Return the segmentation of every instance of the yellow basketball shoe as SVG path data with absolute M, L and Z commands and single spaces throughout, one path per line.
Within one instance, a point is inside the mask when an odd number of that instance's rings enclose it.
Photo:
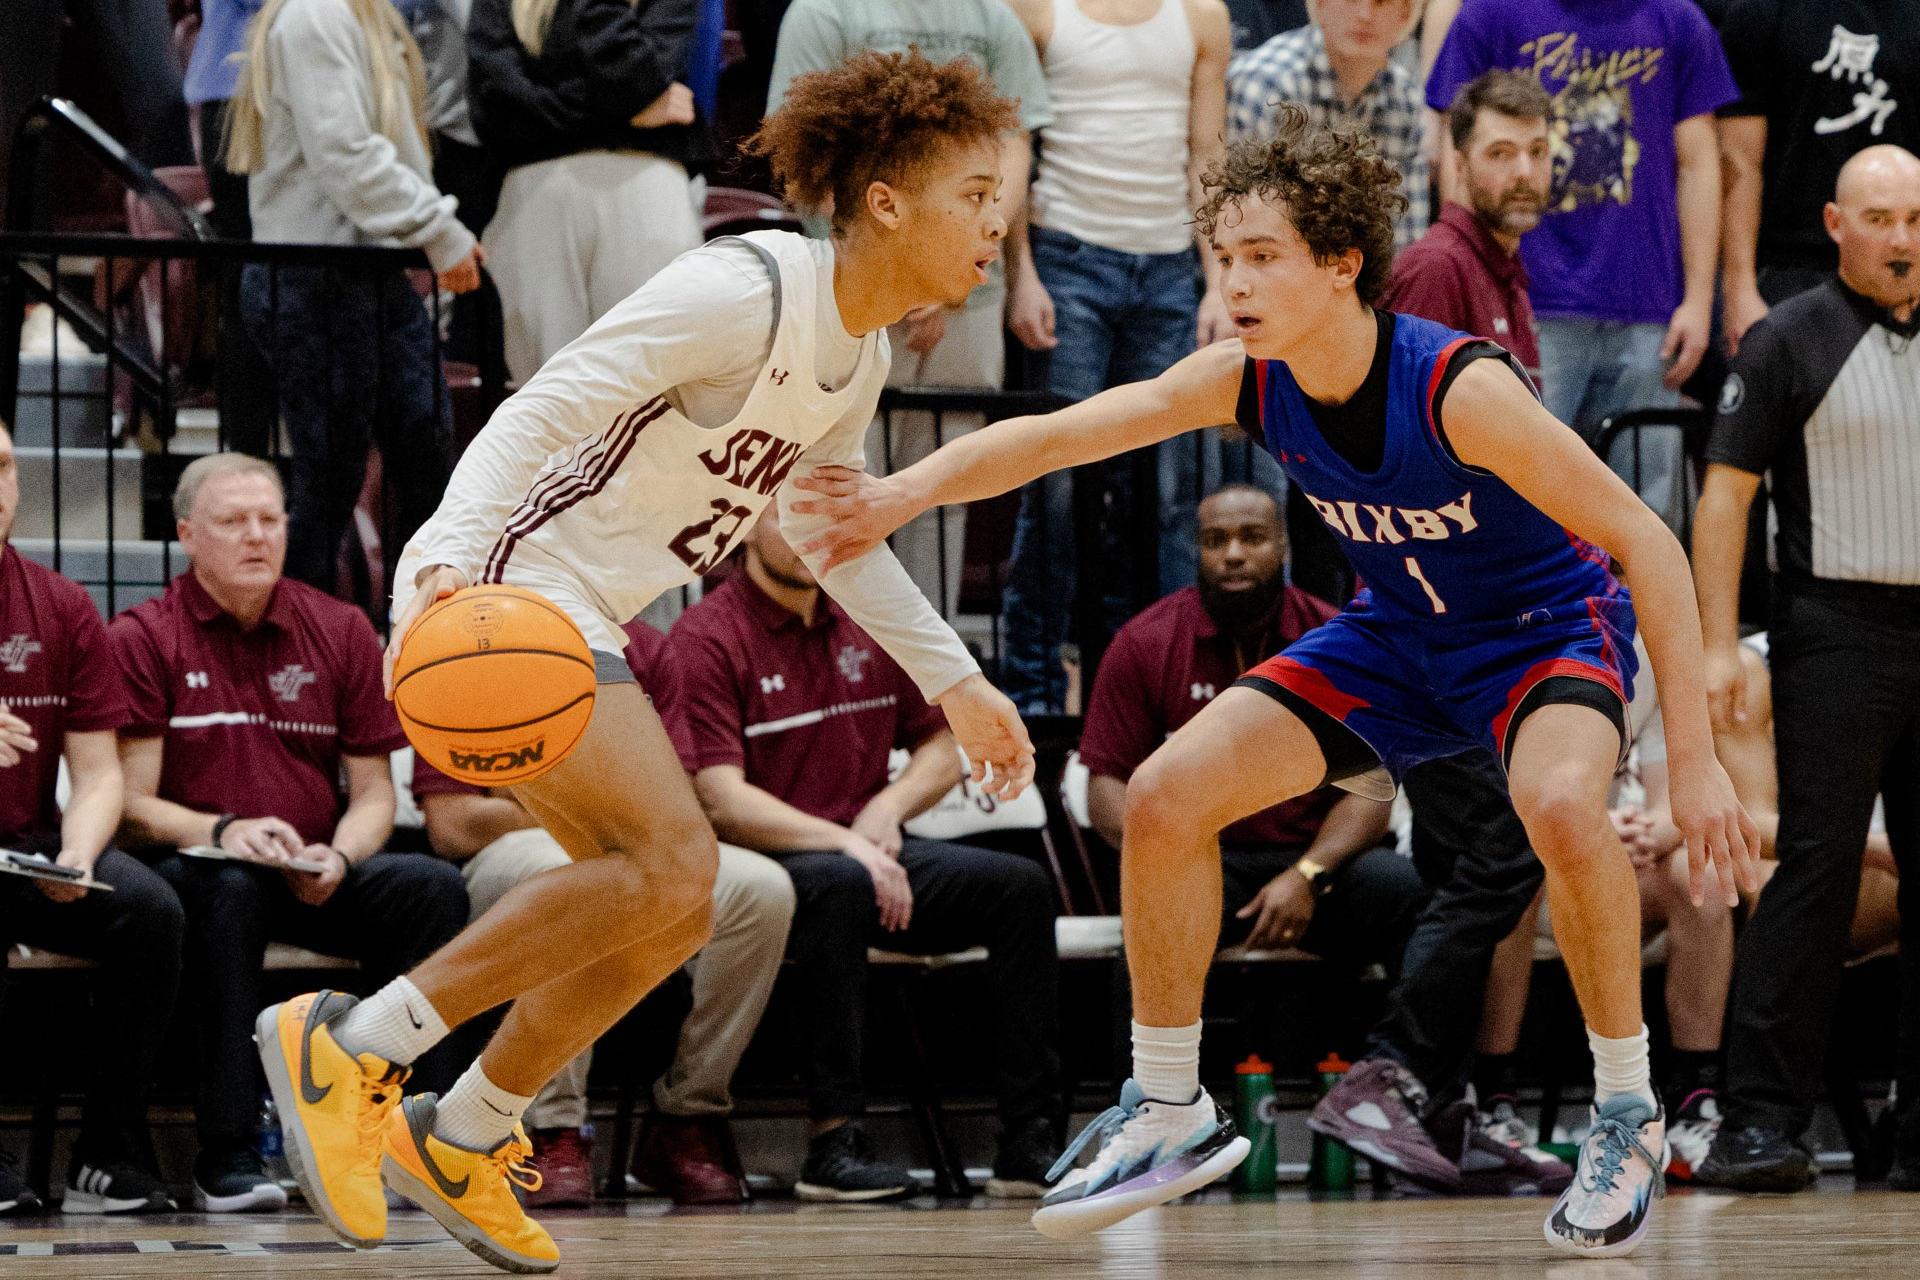
M 256 1040 L 283 1130 L 285 1155 L 308 1203 L 342 1240 L 358 1248 L 378 1247 L 386 1234 L 387 1206 L 379 1174 L 382 1136 L 388 1115 L 397 1107 L 409 1069 L 371 1054 L 351 1055 L 334 1039 L 329 1025 L 359 1002 L 352 996 L 321 990 L 263 1010 L 256 1021 Z
M 453 1146 L 432 1135 L 438 1100 L 434 1093 L 409 1096 L 388 1120 L 381 1168 L 386 1184 L 424 1210 L 472 1252 L 499 1269 L 524 1274 L 551 1273 L 559 1264 L 559 1250 L 547 1231 L 526 1216 L 511 1187 L 516 1184 L 530 1191 L 539 1189 L 542 1177 L 531 1165 L 532 1145 L 520 1125 L 492 1151 L 480 1152 Z

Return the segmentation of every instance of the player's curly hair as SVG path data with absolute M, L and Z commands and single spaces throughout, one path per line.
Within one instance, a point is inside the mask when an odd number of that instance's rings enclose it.
M 1207 196 L 1194 217 L 1201 234 L 1212 236 L 1226 209 L 1255 196 L 1280 205 L 1316 260 L 1325 263 L 1355 248 L 1362 253 L 1362 266 L 1355 288 L 1360 300 L 1370 306 L 1380 297 L 1390 279 L 1396 221 L 1409 202 L 1401 190 L 1402 176 L 1379 153 L 1372 138 L 1361 133 L 1314 128 L 1306 111 L 1294 104 L 1280 104 L 1274 137 L 1235 143 L 1203 176 Z
M 821 209 L 831 205 L 835 230 L 849 226 L 864 205 L 865 193 L 873 181 L 910 185 L 930 159 L 957 144 L 964 145 L 1019 127 L 1018 102 L 1000 95 L 976 62 L 964 57 L 936 65 L 914 47 L 905 53 L 860 52 L 836 67 L 794 78 L 781 105 L 744 144 L 747 153 L 766 158 L 786 200 L 800 208 Z

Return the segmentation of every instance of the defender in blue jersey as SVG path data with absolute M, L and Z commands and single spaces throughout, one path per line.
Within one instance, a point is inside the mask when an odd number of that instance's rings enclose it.
M 1499 752 L 1515 807 L 1546 870 L 1558 939 L 1586 1019 L 1595 1060 L 1596 1108 L 1575 1179 L 1544 1223 L 1550 1244 L 1588 1257 L 1627 1253 L 1643 1238 L 1665 1161 L 1664 1119 L 1650 1080 L 1640 1001 L 1639 920 L 1633 869 L 1606 815 L 1607 788 L 1624 745 L 1624 706 L 1633 676 L 1634 605 L 1609 568 L 1616 561 L 1630 574 L 1663 698 L 1674 820 L 1687 838 L 1695 899 L 1750 883 L 1758 835 L 1715 757 L 1705 702 L 1700 628 L 1685 554 L 1662 522 L 1540 403 L 1522 375 L 1492 346 L 1421 320 L 1372 310 L 1390 268 L 1399 178 L 1363 136 L 1311 130 L 1304 113 L 1289 107 L 1273 141 L 1237 144 L 1211 173 L 1197 223 L 1210 236 L 1239 338 L 1201 349 L 1155 380 L 1114 389 L 1050 416 L 1011 419 L 976 432 L 885 480 L 827 468 L 798 483 L 823 495 L 797 508 L 835 515 L 836 525 L 802 550 L 852 558 L 930 506 L 994 496 L 1036 477 L 1238 417 L 1275 456 L 1339 538 L 1365 585 L 1350 607 L 1218 696 L 1139 769 L 1129 783 L 1122 864 L 1125 934 L 1134 995 L 1134 1073 L 1119 1101 L 1070 1147 L 1034 1221 L 1049 1236 L 1096 1230 L 1218 1178 L 1247 1151 L 1197 1079 L 1201 1000 L 1217 937 L 1222 886 L 1217 833 L 1230 822 L 1328 783 L 1383 797 L 1411 764 L 1481 745 Z M 1065 1167 L 1088 1146 L 1095 1154 L 1083 1168 Z

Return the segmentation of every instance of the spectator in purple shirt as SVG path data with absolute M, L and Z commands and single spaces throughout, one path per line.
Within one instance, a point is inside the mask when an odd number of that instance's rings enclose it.
M 1552 180 L 1547 216 L 1522 248 L 1538 316 L 1546 405 L 1556 416 L 1594 440 L 1603 421 L 1629 409 L 1677 405 L 1679 388 L 1696 369 L 1709 343 L 1719 229 L 1721 168 L 1713 112 L 1739 97 L 1717 37 L 1694 0 L 1466 0 L 1448 32 L 1427 83 L 1427 106 L 1445 113 L 1462 86 L 1494 67 L 1512 67 L 1532 72 L 1552 96 Z
M 1199 583 L 1170 595 L 1122 627 L 1099 667 L 1079 749 L 1091 774 L 1087 805 L 1094 827 L 1111 846 L 1120 848 L 1127 780 L 1149 754 L 1248 669 L 1334 615 L 1337 609 L 1285 582 L 1286 535 L 1279 510 L 1271 495 L 1249 485 L 1218 490 L 1199 504 Z M 1423 890 L 1411 863 L 1384 845 L 1389 805 L 1327 787 L 1237 822 L 1221 833 L 1224 886 L 1222 943 L 1264 948 L 1297 947 L 1331 959 L 1396 967 Z

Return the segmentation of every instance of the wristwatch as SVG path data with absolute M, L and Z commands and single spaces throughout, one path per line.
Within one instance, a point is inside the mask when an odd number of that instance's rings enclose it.
M 1306 856 L 1300 856 L 1293 865 L 1293 869 L 1298 872 L 1316 893 L 1323 889 L 1320 880 L 1327 870 L 1325 866 Z

